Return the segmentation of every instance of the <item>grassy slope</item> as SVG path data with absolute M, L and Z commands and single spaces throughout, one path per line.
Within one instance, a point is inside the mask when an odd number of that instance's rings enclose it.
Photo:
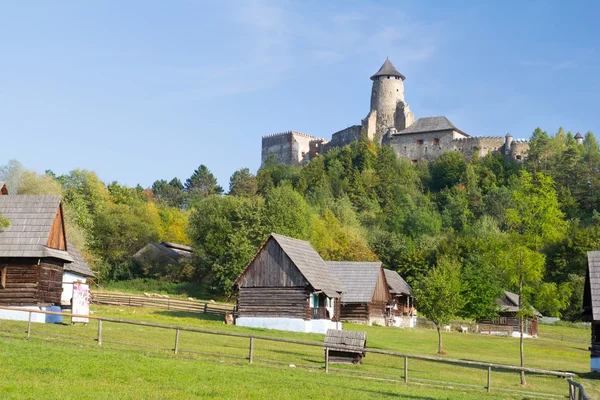
M 259 341 L 255 342 L 255 357 L 312 366 L 306 369 L 270 366 L 258 374 L 256 366 L 247 366 L 242 359 L 248 353 L 248 339 L 229 338 L 186 332 L 181 333 L 180 350 L 227 354 L 238 358 L 208 357 L 204 355 L 194 355 L 197 361 L 185 361 L 180 365 L 166 352 L 154 352 L 148 357 L 139 355 L 128 348 L 107 342 L 116 341 L 173 348 L 174 332 L 166 330 L 106 323 L 104 327 L 105 349 L 96 349 L 93 341 L 61 339 L 79 347 L 75 348 L 59 344 L 60 354 L 67 354 L 74 359 L 70 363 L 98 364 L 95 360 L 104 358 L 119 360 L 118 365 L 100 369 L 111 376 L 121 370 L 126 372 L 122 379 L 109 379 L 106 384 L 107 394 L 113 384 L 116 390 L 127 382 L 133 384 L 137 393 L 144 393 L 135 377 L 136 365 L 143 369 L 140 382 L 156 379 L 165 392 L 164 397 L 191 397 L 194 390 L 216 390 L 219 396 L 232 397 L 237 391 L 229 392 L 228 385 L 244 389 L 245 396 L 267 397 L 264 392 L 265 388 L 273 390 L 283 385 L 268 385 L 254 375 L 259 375 L 293 388 L 286 395 L 293 397 L 302 389 L 316 395 L 324 384 L 329 392 L 335 386 L 346 392 L 334 392 L 354 398 L 358 397 L 381 396 L 380 387 L 385 386 L 384 393 L 422 393 L 418 396 L 442 398 L 447 395 L 453 397 L 461 391 L 438 392 L 434 389 L 385 383 L 378 381 L 355 379 L 347 374 L 336 373 L 326 378 L 321 369 L 323 360 L 320 348 Z M 589 355 L 585 341 L 589 339 L 589 330 L 572 328 L 541 326 L 541 339 L 526 340 L 526 365 L 532 367 L 570 371 L 583 375 L 589 370 Z M 306 340 L 322 341 L 323 335 L 264 330 L 224 325 L 219 319 L 200 319 L 198 315 L 143 309 L 100 307 L 94 307 L 94 312 L 99 315 L 156 322 L 160 323 L 201 327 L 207 329 Z M 518 364 L 518 339 L 454 333 L 443 335 L 448 357 L 512 364 Z M 390 349 L 406 353 L 435 355 L 437 337 L 433 330 L 357 326 L 346 324 L 345 329 L 367 330 L 369 347 Z M 485 385 L 486 370 L 410 360 L 408 375 L 412 378 L 434 379 L 478 385 Z M 16 349 L 10 370 L 27 376 L 30 365 L 19 360 L 47 351 L 50 347 L 36 340 L 30 343 L 4 338 L 4 343 Z M 361 366 L 343 368 L 383 373 L 396 377 L 402 376 L 402 359 L 369 354 Z M 34 332 L 72 335 L 84 338 L 95 338 L 97 326 L 93 324 L 71 326 L 33 325 Z M 566 394 L 566 383 L 558 378 L 544 378 L 532 376 L 528 378 L 530 389 L 559 394 Z M 492 386 L 519 390 L 517 374 L 492 372 Z M 0 320 L 0 329 L 24 329 L 25 323 Z M 29 378 L 39 375 L 53 381 L 61 379 L 56 368 L 50 368 L 48 375 L 35 373 Z M 216 376 L 231 375 L 239 378 L 226 380 L 227 385 L 223 384 L 215 377 L 202 374 L 210 374 L 212 370 L 220 371 Z M 598 393 L 598 386 L 595 381 L 584 379 L 584 383 L 591 394 Z M 73 375 L 84 384 L 88 379 L 87 366 Z M 146 365 L 159 365 L 166 370 L 157 377 L 151 370 L 145 370 Z M 190 385 L 182 375 L 195 374 L 200 382 Z M 169 368 L 182 369 L 168 381 Z M 563 336 L 576 339 L 581 342 L 563 341 L 555 338 Z M 192 370 L 196 365 L 202 365 L 202 373 Z M 483 396 L 485 392 L 477 391 L 474 398 Z M 22 333 L 10 333 L 14 337 L 22 337 Z M 6 376 L 3 363 L 0 376 Z M 553 339 L 544 338 L 544 334 L 553 335 Z M 169 390 L 183 391 L 170 395 Z M 108 351 L 112 348 L 119 348 L 120 352 Z M 201 381 L 210 387 L 199 387 Z M 191 353 L 183 353 L 185 357 L 192 357 Z

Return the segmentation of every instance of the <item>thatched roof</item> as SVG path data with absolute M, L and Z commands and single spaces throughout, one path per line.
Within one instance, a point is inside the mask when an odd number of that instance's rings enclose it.
M 54 258 L 69 262 L 74 261 L 68 252 L 47 247 L 48 241 L 55 218 L 61 207 L 61 196 L 47 195 L 10 195 L 8 196 L 0 196 L 0 214 L 10 221 L 10 226 L 0 230 L 0 257 Z
M 327 264 L 342 282 L 344 286 L 344 291 L 342 295 L 342 303 L 367 303 L 372 301 L 381 269 L 381 262 L 356 262 L 334 261 L 328 261 Z
M 389 288 L 391 294 L 396 295 L 411 295 L 412 289 L 406 282 L 397 272 L 392 270 L 384 269 L 384 271 Z

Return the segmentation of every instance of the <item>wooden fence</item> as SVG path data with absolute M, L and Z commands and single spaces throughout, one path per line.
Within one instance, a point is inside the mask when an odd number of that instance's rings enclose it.
M 0 309 L 19 311 L 29 313 L 26 335 L 29 339 L 31 332 L 32 313 L 38 313 L 52 315 L 58 315 L 66 317 L 82 317 L 98 321 L 97 342 L 98 346 L 102 346 L 103 324 L 108 322 L 112 323 L 133 325 L 172 330 L 174 334 L 174 346 L 170 349 L 175 354 L 181 351 L 179 340 L 181 331 L 193 332 L 212 335 L 244 338 L 248 338 L 248 355 L 247 359 L 251 365 L 254 360 L 254 341 L 259 340 L 324 348 L 324 373 L 334 369 L 329 367 L 329 351 L 358 351 L 384 355 L 403 359 L 404 366 L 403 375 L 396 377 L 402 379 L 405 383 L 409 384 L 409 363 L 410 359 L 487 369 L 487 381 L 485 385 L 479 386 L 453 383 L 452 386 L 465 386 L 486 389 L 489 393 L 492 389 L 492 371 L 508 371 L 521 373 L 522 370 L 527 373 L 565 378 L 568 382 L 568 399 L 573 400 L 587 400 L 582 385 L 574 381 L 575 374 L 567 372 L 547 370 L 483 362 L 454 359 L 440 358 L 436 357 L 401 353 L 385 350 L 369 348 L 335 345 L 326 345 L 322 343 L 227 332 L 221 332 L 189 327 L 160 324 L 139 321 L 125 320 L 89 315 L 80 315 L 58 312 L 45 311 L 22 308 L 0 306 Z M 499 388 L 494 389 L 504 391 L 532 395 L 565 398 L 554 394 L 529 391 L 521 391 Z M 447 384 L 447 382 L 431 380 L 425 380 L 431 384 Z M 135 344 L 115 342 L 108 342 L 134 346 Z M 279 362 L 277 361 L 261 359 L 261 361 L 272 362 Z M 410 378 L 416 381 L 423 381 L 423 379 Z M 348 372 L 348 370 L 336 369 L 334 370 Z
M 227 312 L 232 313 L 235 311 L 235 307 L 226 305 L 220 305 L 220 304 L 173 298 L 163 298 L 124 294 L 96 292 L 92 292 L 91 296 L 91 300 L 93 304 L 139 307 L 144 307 L 161 309 L 165 309 L 171 311 L 178 311 L 198 313 L 206 313 L 224 316 Z

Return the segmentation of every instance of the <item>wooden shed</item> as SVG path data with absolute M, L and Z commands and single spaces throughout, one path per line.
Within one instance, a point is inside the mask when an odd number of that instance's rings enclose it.
M 327 351 L 329 348 L 329 363 L 348 364 L 360 364 L 367 353 L 363 350 L 366 346 L 366 332 L 356 331 L 332 330 L 331 329 L 326 332 L 325 342 L 324 340 L 326 355 L 327 358 Z M 354 349 L 339 349 L 339 347 L 350 347 Z
M 308 242 L 272 233 L 266 240 L 257 253 L 234 283 L 234 287 L 238 292 L 236 325 L 306 332 L 324 333 L 329 329 L 341 329 L 339 299 L 343 289 L 342 284 Z
M 61 299 L 64 264 L 74 261 L 67 251 L 67 243 L 63 216 L 62 201 L 59 196 L 3 195 L 0 199 L 0 213 L 9 220 L 11 226 L 0 229 L 0 304 L 31 307 L 38 309 L 60 304 Z M 24 313 L 5 311 L 0 314 L 0 318 L 19 319 L 28 318 Z M 34 318 L 44 323 L 45 317 L 40 314 L 34 314 Z
M 583 306 L 584 310 L 583 313 L 586 319 L 591 322 L 591 344 L 589 348 L 590 352 L 590 368 L 592 372 L 600 372 L 600 251 L 590 251 L 587 253 L 588 263 L 584 293 Z
M 326 263 L 342 282 L 344 287 L 344 291 L 341 300 L 341 310 L 340 314 L 342 321 L 347 321 L 355 323 L 388 325 L 389 320 L 386 307 L 391 300 L 388 284 L 380 262 L 358 262 L 330 261 Z
M 388 284 L 389 289 L 392 299 L 388 306 L 388 313 L 391 325 L 398 327 L 416 327 L 416 311 L 414 304 L 412 293 L 412 289 L 402 277 L 395 271 L 384 269 L 385 276 Z
M 506 335 L 516 337 L 520 337 L 520 319 L 516 316 L 519 309 L 519 295 L 505 290 L 502 297 L 495 300 L 499 307 L 498 316 L 492 320 L 477 320 L 479 332 L 494 335 Z M 538 337 L 538 318 L 543 317 L 535 308 L 531 307 L 534 316 L 525 319 L 524 337 Z

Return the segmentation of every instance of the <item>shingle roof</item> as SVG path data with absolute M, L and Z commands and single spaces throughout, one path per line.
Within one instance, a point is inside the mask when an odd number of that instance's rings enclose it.
M 161 245 L 174 249 L 179 250 L 181 250 L 185 252 L 190 252 L 190 253 L 194 251 L 192 247 L 176 243 L 168 242 L 161 242 Z
M 9 220 L 11 225 L 0 230 L 0 257 L 31 257 L 38 258 L 51 257 L 70 262 L 74 260 L 67 252 L 46 247 L 51 229 L 57 212 L 61 203 L 61 196 L 45 195 L 8 195 L 0 197 L 0 213 Z
M 594 321 L 600 320 L 600 251 L 587 251 L 588 265 L 588 282 L 591 298 L 592 313 Z
M 345 289 L 342 295 L 342 303 L 367 303 L 372 301 L 376 285 L 381 268 L 381 262 L 356 262 L 334 261 L 328 261 L 327 264 L 342 282 Z
M 517 312 L 520 309 L 518 308 L 519 302 L 519 295 L 508 291 L 504 291 L 504 297 L 497 299 L 496 304 L 500 305 L 500 309 L 503 311 Z M 540 317 L 543 315 L 537 311 L 533 306 L 531 308 L 536 316 Z
M 326 336 L 324 342 L 326 345 L 330 345 L 360 347 L 366 347 L 366 332 L 360 331 L 351 331 L 345 330 L 327 329 Z
M 339 297 L 339 293 L 343 292 L 343 286 L 341 282 L 310 244 L 309 242 L 272 233 L 271 236 L 280 246 L 310 284 L 316 290 L 322 290 L 328 297 Z
M 451 122 L 444 116 L 436 116 L 434 117 L 426 117 L 420 118 L 407 128 L 396 133 L 398 135 L 420 133 L 440 131 L 453 130 L 463 134 L 469 137 L 469 135 L 459 129 Z
M 396 69 L 389 60 L 390 59 L 386 59 L 386 60 L 377 73 L 376 73 L 369 79 L 374 80 L 376 77 L 381 76 L 395 76 L 399 77 L 403 80 L 407 79 L 406 78 L 406 77 L 396 70 Z
M 68 240 L 67 243 L 67 249 L 69 254 L 73 259 L 72 263 L 65 264 L 64 271 L 70 272 L 79 275 L 86 277 L 94 277 L 94 274 L 79 252 L 77 250 Z
M 392 270 L 384 269 L 385 276 L 390 289 L 390 293 L 398 295 L 403 294 L 409 295 L 412 293 L 412 289 L 406 282 L 397 272 Z
M 152 242 L 140 249 L 133 257 L 136 261 L 143 263 L 148 261 L 152 262 L 167 263 L 175 263 L 179 262 L 180 258 L 192 258 L 192 251 L 181 249 L 181 247 L 189 248 L 189 247 L 166 242 L 158 243 Z

